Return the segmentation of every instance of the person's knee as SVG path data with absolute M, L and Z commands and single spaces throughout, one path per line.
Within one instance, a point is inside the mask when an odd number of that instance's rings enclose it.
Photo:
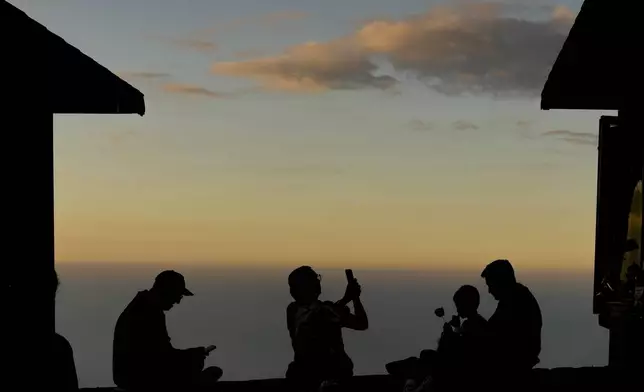
M 212 382 L 215 382 L 219 380 L 223 375 L 223 371 L 222 369 L 218 367 L 213 366 L 205 369 L 204 369 L 202 373 L 203 377 Z
M 425 349 L 420 352 L 420 356 L 419 358 L 424 361 L 430 360 L 434 360 L 437 354 L 436 350 L 430 349 Z

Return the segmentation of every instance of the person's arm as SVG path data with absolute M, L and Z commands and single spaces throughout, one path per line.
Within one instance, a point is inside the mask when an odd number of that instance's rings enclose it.
M 353 300 L 355 316 L 354 314 L 354 322 L 353 329 L 360 330 L 367 330 L 369 325 L 368 317 L 365 309 L 359 297 L 358 297 Z
M 355 279 L 353 283 L 348 284 L 345 295 L 341 300 L 336 302 L 336 305 L 344 309 L 346 308 L 348 303 L 352 301 L 354 305 L 354 310 L 355 314 L 353 314 L 348 310 L 343 312 L 343 326 L 351 329 L 363 331 L 368 329 L 368 318 L 364 307 L 360 299 L 361 288 Z
M 153 351 L 149 353 L 154 360 L 158 360 L 170 366 L 177 363 L 184 363 L 188 362 L 203 367 L 205 361 L 206 353 L 204 347 L 196 347 L 184 349 L 175 348 L 172 344 L 168 333 L 164 314 L 154 314 L 146 324 L 141 324 L 148 326 L 139 331 L 140 336 L 149 339 L 148 347 Z
M 70 391 L 75 391 L 79 390 L 77 371 L 76 369 L 73 351 L 70 344 L 69 349 L 69 355 L 67 360 L 68 362 L 68 371 L 69 369 L 68 378 L 68 384 L 70 388 Z
M 56 334 L 56 338 L 59 339 L 60 353 L 60 357 L 54 359 L 63 364 L 62 369 L 64 373 L 60 376 L 64 384 L 59 386 L 67 392 L 78 391 L 78 380 L 74 357 L 73 350 L 69 342 L 65 338 L 60 335 Z
M 287 306 L 286 313 L 286 322 L 288 331 L 293 345 L 293 340 L 295 331 L 294 324 L 294 319 L 295 305 L 296 304 L 292 303 Z
M 438 344 L 437 351 L 442 354 L 444 354 L 453 351 L 455 343 L 457 336 L 456 332 L 454 332 L 453 327 L 448 323 L 444 323 L 442 332 L 439 339 Z

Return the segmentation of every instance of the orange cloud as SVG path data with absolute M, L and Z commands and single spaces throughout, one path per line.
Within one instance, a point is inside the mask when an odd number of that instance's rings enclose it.
M 366 53 L 355 46 L 353 42 L 342 39 L 325 43 L 312 42 L 296 46 L 287 51 L 284 55 L 237 62 L 222 62 L 214 64 L 212 71 L 219 74 L 251 78 L 258 80 L 266 89 L 302 92 L 318 92 L 330 89 L 353 89 L 370 86 L 377 86 L 381 88 L 392 87 L 395 83 L 395 79 L 389 76 L 375 76 L 371 73 L 378 69 L 370 60 Z
M 280 55 L 238 61 L 214 63 L 211 70 L 216 74 L 254 79 L 267 89 L 303 92 L 317 92 L 332 89 L 390 88 L 398 82 L 392 76 L 374 75 L 378 68 L 373 58 L 386 59 L 396 70 L 415 75 L 427 85 L 445 93 L 519 93 L 533 95 L 541 88 L 549 69 L 564 41 L 572 22 L 572 12 L 562 7 L 554 7 L 550 17 L 544 20 L 525 20 L 505 15 L 503 5 L 492 3 L 480 3 L 451 7 L 443 6 L 431 8 L 428 12 L 398 20 L 384 19 L 367 22 L 351 34 L 327 42 L 308 42 L 290 48 Z
M 552 15 L 553 19 L 569 24 L 573 22 L 576 16 L 570 9 L 563 5 L 559 5 L 554 8 Z
M 194 85 L 177 83 L 169 83 L 164 85 L 163 86 L 163 90 L 167 92 L 172 93 L 194 95 L 199 95 L 214 98 L 225 98 L 229 96 L 228 94 L 213 91 L 206 88 Z

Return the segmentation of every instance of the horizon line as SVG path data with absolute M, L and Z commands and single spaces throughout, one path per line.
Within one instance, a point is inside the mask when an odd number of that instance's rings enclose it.
M 429 264 L 425 265 L 418 263 L 400 263 L 400 265 L 377 263 L 371 266 L 364 266 L 360 263 L 340 263 L 336 262 L 329 264 L 303 261 L 298 263 L 281 262 L 277 263 L 262 263 L 242 262 L 230 263 L 195 261 L 104 261 L 94 260 L 90 261 L 76 260 L 56 260 L 56 265 L 107 267 L 121 266 L 142 267 L 157 267 L 166 266 L 175 268 L 186 267 L 191 269 L 212 268 L 227 270 L 279 270 L 293 268 L 304 265 L 308 265 L 319 270 L 340 270 L 351 268 L 357 271 L 361 271 L 423 272 L 450 273 L 466 273 L 480 268 L 482 272 L 488 262 L 476 267 L 469 263 L 459 266 L 438 266 Z M 522 264 L 517 270 L 521 272 L 550 274 L 571 273 L 586 275 L 592 275 L 594 271 L 592 263 L 587 266 L 563 266 L 559 263 L 556 267 L 550 263 L 541 267 L 532 265 L 528 266 Z

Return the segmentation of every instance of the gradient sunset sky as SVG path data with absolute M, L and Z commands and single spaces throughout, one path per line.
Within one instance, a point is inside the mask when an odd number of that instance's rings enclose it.
M 539 94 L 545 78 L 580 7 L 582 0 L 477 2 L 413 0 L 299 0 L 171 1 L 9 0 L 13 4 L 146 94 L 146 116 L 57 116 L 55 120 L 56 188 L 56 241 L 58 261 L 163 261 L 267 266 L 306 263 L 326 268 L 349 264 L 355 268 L 395 267 L 445 269 L 478 267 L 495 258 L 508 258 L 521 268 L 592 269 L 596 183 L 596 139 L 599 115 L 612 113 L 539 111 Z

